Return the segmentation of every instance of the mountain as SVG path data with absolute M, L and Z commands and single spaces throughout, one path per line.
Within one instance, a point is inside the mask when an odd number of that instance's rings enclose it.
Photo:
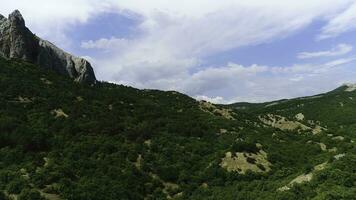
M 352 200 L 356 198 L 356 132 L 356 89 L 351 85 L 345 85 L 331 92 L 310 97 L 285 100 L 261 104 L 247 104 L 217 105 L 193 99 L 188 96 L 172 91 L 140 90 L 129 87 L 102 82 L 90 86 L 86 84 L 76 84 L 70 77 L 58 75 L 55 71 L 25 62 L 21 59 L 0 59 L 0 199 L 15 198 L 22 200 L 43 199 L 56 200 L 60 199 L 79 200 L 154 199 L 202 199 L 289 200 L 295 199 L 332 200 L 343 199 Z
M 84 59 L 73 56 L 60 49 L 51 43 L 36 36 L 25 26 L 25 21 L 20 12 L 17 10 L 9 15 L 8 19 L 1 15 L 0 16 L 0 56 L 7 58 L 18 58 L 31 63 L 36 64 L 44 68 L 52 69 L 58 73 L 71 77 L 78 82 L 92 84 L 96 82 L 95 74 L 89 62 Z
M 37 37 L 28 30 L 20 13 L 16 11 L 7 18 L 0 16 L 0 126 L 0 200 L 140 200 L 174 199 L 211 200 L 352 200 L 356 198 L 356 86 L 348 84 L 324 94 L 257 104 L 239 103 L 228 105 L 217 105 L 204 101 L 198 101 L 186 95 L 174 91 L 140 90 L 131 87 L 96 81 L 93 70 L 87 61 L 67 54 L 50 43 Z M 90 84 L 77 84 L 74 80 Z

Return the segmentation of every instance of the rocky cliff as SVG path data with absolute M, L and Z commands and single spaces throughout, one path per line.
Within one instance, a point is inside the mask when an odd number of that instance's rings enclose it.
M 0 56 L 7 58 L 15 58 L 27 61 L 45 68 L 51 69 L 61 74 L 69 76 L 78 82 L 92 84 L 96 82 L 95 74 L 89 62 L 84 59 L 72 55 L 60 49 L 53 44 L 36 36 L 26 27 L 25 22 L 20 12 L 17 9 L 6 18 L 0 14 Z

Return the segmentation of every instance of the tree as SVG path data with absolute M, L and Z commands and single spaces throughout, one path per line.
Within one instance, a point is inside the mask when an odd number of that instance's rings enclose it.
M 19 194 L 27 185 L 25 180 L 18 178 L 16 178 L 16 179 L 10 182 L 7 187 L 7 191 L 11 194 Z
M 8 200 L 8 199 L 4 193 L 0 191 L 0 200 Z
M 45 199 L 37 190 L 33 189 L 26 189 L 22 190 L 22 191 L 18 197 L 18 200 L 45 200 Z

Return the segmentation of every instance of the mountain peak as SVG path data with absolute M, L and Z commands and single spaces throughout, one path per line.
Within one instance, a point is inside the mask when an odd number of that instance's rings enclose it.
M 0 16 L 0 56 L 10 59 L 15 58 L 23 60 L 40 66 L 41 67 L 51 69 L 60 74 L 68 76 L 78 82 L 92 84 L 96 82 L 96 78 L 92 67 L 90 63 L 84 59 L 72 55 L 57 47 L 53 44 L 34 35 L 25 25 L 25 21 L 19 10 L 15 10 L 9 15 L 8 19 L 1 15 Z
M 25 21 L 22 15 L 19 10 L 16 10 L 14 11 L 10 14 L 8 18 L 11 23 L 15 23 L 16 25 L 25 26 Z

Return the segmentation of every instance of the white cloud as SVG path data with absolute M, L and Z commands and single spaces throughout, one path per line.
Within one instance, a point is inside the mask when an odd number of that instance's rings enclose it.
M 210 0 L 150 0 L 146 1 L 138 0 L 64 0 L 60 1 L 52 0 L 0 0 L 0 12 L 6 14 L 15 9 L 20 9 L 26 18 L 29 25 L 35 32 L 63 47 L 67 47 L 70 42 L 70 36 L 65 34 L 65 30 L 77 23 L 84 23 L 89 19 L 104 12 L 121 12 L 129 11 L 145 17 L 141 26 L 147 33 L 142 42 L 152 45 L 158 40 L 161 46 L 163 44 L 172 47 L 176 46 L 184 52 L 190 52 L 196 55 L 204 55 L 245 45 L 263 43 L 289 34 L 311 23 L 313 19 L 337 13 L 355 0 L 336 1 L 332 0 L 271 0 L 267 1 L 253 0 L 246 1 L 242 0 L 226 0 L 222 1 Z
M 158 0 L 139 2 L 134 0 L 117 2 L 116 6 L 142 15 L 144 19 L 139 27 L 143 34 L 131 41 L 125 51 L 112 51 L 110 55 L 98 61 L 100 67 L 97 71 L 99 78 L 136 86 L 142 88 L 152 87 L 160 89 L 174 89 L 179 88 L 179 84 L 189 77 L 189 71 L 196 71 L 197 67 L 203 66 L 205 58 L 214 54 L 245 46 L 267 43 L 286 37 L 307 26 L 315 19 L 339 12 L 347 5 L 350 1 L 316 0 L 288 1 L 271 0 L 267 2 L 254 0 L 248 1 L 235 0 L 219 1 L 208 0 L 182 1 L 162 1 Z M 180 80 L 175 79 L 180 75 Z
M 249 67 L 233 64 L 221 67 L 201 68 L 206 65 L 205 58 L 223 52 L 242 47 L 267 43 L 287 37 L 311 24 L 314 20 L 323 19 L 330 20 L 329 25 L 323 29 L 323 33 L 330 33 L 329 29 L 334 30 L 336 22 L 341 21 L 345 24 L 348 20 L 336 20 L 346 13 L 345 8 L 350 6 L 356 0 L 344 0 L 340 1 L 330 0 L 271 0 L 267 1 L 255 0 L 226 0 L 222 1 L 210 0 L 106 0 L 64 0 L 60 1 L 52 0 L 0 0 L 0 13 L 6 14 L 15 9 L 20 9 L 32 30 L 40 35 L 52 41 L 61 47 L 70 48 L 71 42 L 70 35 L 65 35 L 67 28 L 75 28 L 76 23 L 85 23 L 91 18 L 106 12 L 133 13 L 142 17 L 142 22 L 136 27 L 142 34 L 131 40 L 123 38 L 105 38 L 95 41 L 86 41 L 82 43 L 82 48 L 96 48 L 108 50 L 105 58 L 92 56 L 98 78 L 143 88 L 172 89 L 182 91 L 194 96 L 224 97 L 212 99 L 228 102 L 233 101 L 259 101 L 297 95 L 305 95 L 306 91 L 311 91 L 312 86 L 320 89 L 320 83 L 325 82 L 329 87 L 332 81 L 323 76 L 333 70 L 335 65 L 339 63 L 348 64 L 339 60 L 324 66 L 302 65 L 297 65 L 290 67 L 275 67 L 254 65 Z M 299 90 L 296 84 L 300 84 L 302 79 L 304 85 Z M 265 88 L 275 88 L 270 91 Z
M 254 0 L 250 1 L 235 0 L 217 1 L 208 0 L 182 1 L 171 1 L 167 2 L 158 0 L 150 1 L 144 3 L 133 0 L 118 3 L 119 7 L 129 9 L 144 15 L 146 20 L 140 26 L 146 34 L 139 42 L 139 46 L 148 46 L 153 49 L 162 47 L 167 48 L 175 56 L 181 56 L 187 54 L 195 56 L 207 56 L 218 52 L 225 51 L 243 46 L 265 43 L 288 36 L 290 34 L 310 24 L 315 18 L 331 14 L 339 10 L 345 6 L 346 1 L 338 2 L 327 0 L 284 1 L 276 0 L 272 0 L 267 2 Z M 132 48 L 134 52 L 137 49 Z
M 323 57 L 330 57 L 344 55 L 352 51 L 353 48 L 354 47 L 348 44 L 340 44 L 338 45 L 332 49 L 327 51 L 311 52 L 303 52 L 299 53 L 297 57 L 300 59 L 305 59 Z
M 356 18 L 356 1 L 354 4 L 348 7 L 345 11 L 331 17 L 331 18 L 326 26 L 322 28 L 322 32 L 318 37 L 318 39 L 325 39 L 335 37 L 341 34 L 355 29 L 356 27 L 356 22 L 355 24 Z
M 81 44 L 81 47 L 85 49 L 104 49 L 108 50 L 116 48 L 126 48 L 129 43 L 129 40 L 122 38 L 111 37 L 110 39 L 102 38 L 95 41 L 91 40 L 87 41 L 83 41 Z
M 207 100 L 219 103 L 229 103 L 245 101 L 252 102 L 258 102 L 311 95 L 321 92 L 325 92 L 340 86 L 340 82 L 349 82 L 349 80 L 356 80 L 355 76 L 356 74 L 350 67 L 352 63 L 356 60 L 356 57 L 348 57 L 320 64 L 306 64 L 278 67 L 253 65 L 248 67 L 231 63 L 227 66 L 216 68 L 212 68 L 205 69 L 193 74 L 187 79 L 181 83 L 182 87 L 180 90 L 185 92 L 200 99 Z M 216 98 L 221 96 L 224 98 Z
M 213 98 L 207 96 L 201 95 L 199 95 L 195 97 L 195 99 L 200 100 L 202 100 L 210 102 L 216 104 L 220 104 L 225 103 L 225 102 L 224 98 L 219 96 L 215 97 L 211 97 Z
M 66 31 L 74 25 L 78 23 L 85 23 L 89 18 L 106 11 L 111 10 L 111 7 L 109 3 L 104 1 L 88 0 L 63 0 L 59 1 L 53 0 L 10 0 L 12 1 L 4 0 L 0 0 L 0 13 L 4 15 L 11 13 L 12 11 L 16 9 L 20 10 L 26 21 L 27 26 L 29 26 L 32 31 L 40 36 L 53 42 L 63 48 L 70 49 L 72 44 L 70 36 L 66 35 Z
M 245 66 L 233 63 L 230 63 L 225 66 L 204 68 L 190 74 L 187 69 L 174 72 L 170 75 L 158 76 L 154 78 L 148 78 L 144 75 L 151 76 L 149 70 L 141 72 L 133 69 L 127 74 L 123 73 L 119 73 L 121 83 L 132 85 L 141 88 L 155 88 L 169 90 L 177 90 L 183 92 L 200 100 L 205 100 L 215 103 L 252 102 L 260 102 L 273 100 L 311 95 L 322 92 L 326 92 L 339 86 L 344 82 L 351 82 L 356 80 L 356 72 L 353 71 L 351 65 L 356 60 L 356 56 L 339 59 L 320 64 L 301 64 L 289 66 L 267 66 L 257 65 Z M 173 69 L 181 69 L 174 65 Z M 127 82 L 121 81 L 126 80 Z

